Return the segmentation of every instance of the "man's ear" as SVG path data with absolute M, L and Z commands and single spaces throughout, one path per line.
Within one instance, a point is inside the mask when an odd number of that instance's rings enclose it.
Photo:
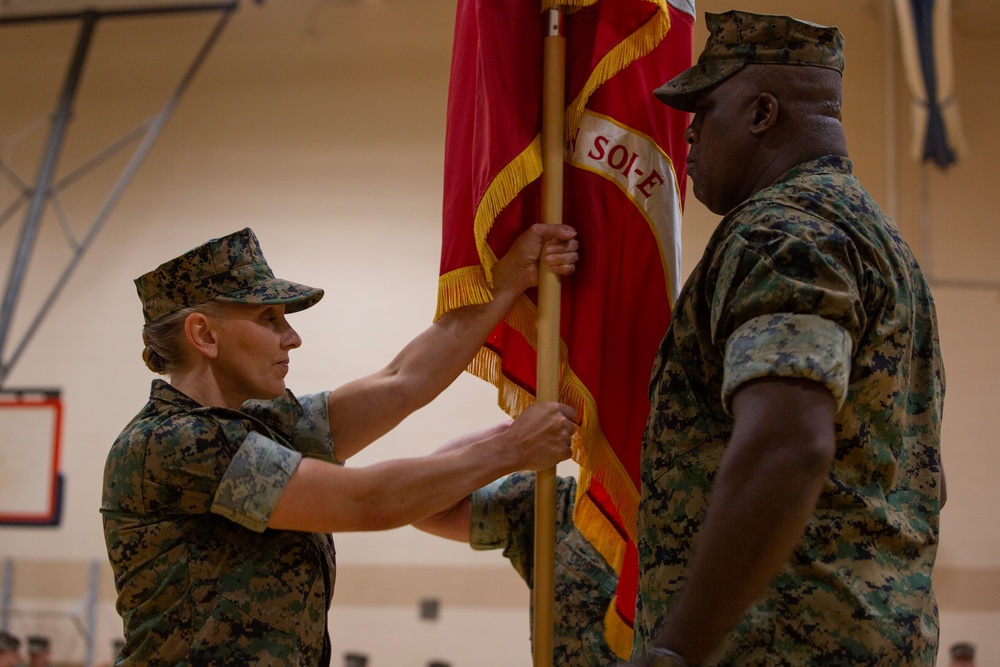
M 218 333 L 215 321 L 203 313 L 195 312 L 188 316 L 184 324 L 184 329 L 186 337 L 196 351 L 209 359 L 214 359 L 218 354 Z
M 767 92 L 763 92 L 758 95 L 754 102 L 752 110 L 753 113 L 750 131 L 752 136 L 761 137 L 770 129 L 774 126 L 777 121 L 779 110 L 779 106 L 778 101 L 774 95 Z

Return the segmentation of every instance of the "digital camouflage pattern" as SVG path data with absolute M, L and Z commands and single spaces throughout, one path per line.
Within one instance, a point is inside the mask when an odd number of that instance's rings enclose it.
M 577 486 L 574 478 L 560 476 L 557 480 L 554 594 L 553 664 L 577 667 L 608 667 L 619 660 L 606 641 L 604 635 L 604 618 L 616 590 L 618 578 L 614 570 L 576 528 L 572 518 Z M 521 472 L 505 477 L 473 493 L 470 535 L 470 544 L 476 550 L 499 549 L 529 586 L 533 580 L 535 473 Z
M 708 503 L 711 486 L 734 425 L 726 402 L 740 382 L 763 376 L 801 377 L 824 383 L 840 401 L 836 419 L 836 452 L 816 509 L 790 562 L 747 612 L 710 665 L 883 666 L 934 665 L 938 639 L 938 614 L 930 579 L 938 542 L 941 481 L 940 436 L 944 381 L 933 301 L 915 258 L 897 230 L 855 178 L 848 158 L 829 156 L 795 167 L 724 216 L 681 294 L 651 374 L 651 412 L 643 442 L 638 542 L 640 573 L 635 652 L 640 655 L 669 614 Z
M 102 507 L 106 543 L 118 593 L 117 609 L 123 620 L 126 643 L 115 664 L 130 667 L 166 665 L 310 666 L 330 664 L 327 616 L 335 580 L 334 548 L 330 535 L 265 529 L 269 514 L 303 454 L 333 460 L 333 447 L 327 418 L 326 393 L 296 398 L 289 392 L 272 401 L 249 401 L 241 411 L 202 406 L 161 380 L 153 380 L 149 402 L 116 440 L 106 461 Z
M 226 236 L 213 239 L 165 263 L 134 281 L 142 304 L 145 322 L 149 323 L 183 308 L 204 303 L 212 299 L 251 304 L 285 304 L 287 313 L 303 310 L 318 302 L 324 294 L 323 290 L 276 278 L 264 257 L 257 238 L 250 228 L 245 228 Z
M 819 25 L 785 16 L 757 14 L 734 10 L 719 14 L 706 12 L 706 27 L 710 35 L 696 64 L 653 91 L 657 98 L 674 108 L 693 112 L 695 94 L 709 88 L 731 76 L 747 64 L 760 63 L 817 66 L 836 70 L 843 73 L 845 62 L 843 53 L 844 39 L 836 27 Z

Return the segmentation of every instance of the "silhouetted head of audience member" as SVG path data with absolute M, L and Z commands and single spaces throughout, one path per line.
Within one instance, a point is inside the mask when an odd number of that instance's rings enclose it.
M 975 646 L 968 642 L 959 642 L 952 644 L 950 650 L 950 655 L 954 665 L 972 665 L 975 657 Z

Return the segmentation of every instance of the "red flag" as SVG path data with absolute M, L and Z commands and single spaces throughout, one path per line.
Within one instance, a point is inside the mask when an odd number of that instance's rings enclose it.
M 566 148 L 564 168 L 564 218 L 578 230 L 582 256 L 576 272 L 562 286 L 560 400 L 577 408 L 581 418 L 580 436 L 573 451 L 581 471 L 575 517 L 578 527 L 621 575 L 616 601 L 604 621 L 610 646 L 624 658 L 631 652 L 637 570 L 634 542 L 639 483 L 639 451 L 649 408 L 647 391 L 652 363 L 668 322 L 679 283 L 680 255 L 679 225 L 684 192 L 687 116 L 655 101 L 652 90 L 690 65 L 694 4 L 677 0 L 683 11 L 664 0 L 577 0 L 557 5 L 567 9 L 563 23 L 566 46 Z M 497 260 L 525 226 L 540 220 L 541 118 L 543 22 L 539 4 L 522 0 L 459 0 L 448 106 L 445 165 L 444 221 L 438 316 L 454 308 L 489 300 L 490 273 Z M 468 370 L 498 387 L 500 407 L 513 416 L 535 401 L 537 294 L 526 292 L 488 340 Z

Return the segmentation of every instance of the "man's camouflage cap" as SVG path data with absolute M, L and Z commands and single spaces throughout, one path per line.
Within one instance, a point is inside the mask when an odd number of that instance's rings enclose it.
M 134 281 L 142 304 L 145 321 L 149 323 L 184 308 L 204 303 L 212 299 L 249 304 L 284 304 L 287 312 L 296 312 L 312 306 L 322 298 L 324 290 L 276 278 L 263 255 L 257 238 L 251 229 L 245 228 L 240 231 L 209 241 L 165 263 Z
M 757 14 L 733 10 L 718 14 L 706 12 L 706 25 L 710 36 L 696 64 L 670 80 L 654 91 L 655 96 L 667 105 L 685 111 L 694 111 L 694 102 L 696 95 L 730 77 L 747 64 L 788 64 L 823 67 L 844 73 L 844 40 L 837 27 L 819 25 L 785 16 Z
M 0 631 L 0 651 L 18 651 L 21 641 L 16 637 L 4 631 Z

